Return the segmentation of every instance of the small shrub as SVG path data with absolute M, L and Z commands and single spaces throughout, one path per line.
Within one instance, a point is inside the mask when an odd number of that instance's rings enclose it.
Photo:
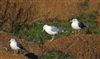
M 96 29 L 98 30 L 95 30 L 95 34 L 100 35 L 100 29 Z
M 48 52 L 40 58 L 43 59 L 51 59 L 55 58 L 60 59 L 70 59 L 72 58 L 68 55 L 65 55 L 65 54 L 59 51 L 50 51 Z

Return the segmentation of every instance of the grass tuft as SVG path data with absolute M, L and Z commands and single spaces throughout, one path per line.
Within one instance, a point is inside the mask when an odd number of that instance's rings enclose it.
M 41 59 L 55 59 L 53 58 L 60 59 L 71 59 L 71 58 L 69 55 L 65 55 L 65 54 L 59 51 L 50 51 L 48 52 L 44 55 L 43 55 Z
M 57 26 L 59 28 L 61 28 L 65 30 L 65 32 L 63 33 L 61 33 L 55 36 L 55 38 L 58 38 L 69 35 L 70 34 L 72 30 L 68 21 L 63 21 L 55 19 L 50 20 L 48 21 L 49 20 L 45 21 L 42 21 L 44 20 L 34 22 L 30 25 L 25 25 L 20 28 L 21 29 L 16 29 L 16 26 L 14 30 L 13 29 L 13 34 L 19 37 L 19 38 L 23 38 L 29 41 L 39 42 L 38 43 L 42 40 L 39 40 L 42 38 L 40 38 L 41 36 L 44 41 L 46 40 L 50 40 L 51 38 L 52 37 L 45 32 L 46 31 L 42 32 L 43 26 L 45 24 Z

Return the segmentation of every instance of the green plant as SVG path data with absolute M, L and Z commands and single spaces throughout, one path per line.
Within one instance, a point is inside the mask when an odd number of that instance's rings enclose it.
M 15 26 L 13 27 L 13 31 L 12 32 L 14 35 L 18 36 L 19 38 L 23 38 L 29 41 L 34 41 L 39 43 L 41 41 L 41 38 L 45 41 L 45 40 L 50 40 L 51 39 L 51 36 L 46 33 L 46 32 L 42 32 L 43 29 L 43 26 L 44 24 L 48 24 L 48 25 L 54 25 L 54 26 L 57 26 L 58 28 L 61 28 L 65 30 L 65 32 L 64 33 L 61 33 L 55 36 L 55 38 L 60 38 L 60 37 L 63 37 L 69 35 L 71 32 L 73 30 L 71 28 L 69 22 L 66 21 L 63 21 L 55 18 L 55 19 L 50 19 L 45 21 L 44 20 L 41 20 L 41 21 L 36 21 L 32 23 L 31 25 L 26 25 L 25 24 L 23 26 L 17 27 L 17 26 Z M 40 37 L 42 37 L 40 38 Z
M 96 34 L 100 35 L 100 29 L 96 29 L 98 30 L 95 30 L 95 34 Z
M 88 28 L 86 29 L 92 34 L 94 34 L 95 30 L 95 29 L 99 29 L 96 27 L 98 27 L 98 23 L 97 23 L 96 19 L 98 15 L 96 12 L 91 12 L 93 13 L 87 14 L 87 13 L 80 15 L 79 19 L 82 19 L 80 20 L 86 24 Z
M 85 10 L 89 9 L 88 8 L 88 4 L 89 0 L 84 0 L 83 4 L 82 2 L 80 6 Z
M 55 58 L 60 59 L 71 59 L 71 57 L 70 56 L 63 53 L 59 51 L 50 51 L 48 52 L 40 58 L 43 59 L 51 59 Z
M 70 25 L 70 22 L 69 22 L 65 20 L 60 20 L 56 18 L 51 19 L 53 18 L 51 18 L 47 20 L 41 20 L 33 22 L 31 25 L 26 24 L 28 25 L 24 24 L 20 26 L 19 25 L 13 26 L 13 28 L 12 33 L 20 38 L 23 38 L 29 41 L 34 41 L 40 43 L 41 41 L 41 37 L 43 41 L 48 40 L 52 39 L 50 38 L 52 37 L 45 32 L 42 32 L 43 26 L 45 24 L 57 26 L 59 28 L 65 29 L 63 30 L 66 32 L 62 33 L 61 33 L 55 36 L 55 38 L 60 38 L 65 36 L 70 35 L 73 30 Z M 85 13 L 79 16 L 74 16 L 69 19 L 76 18 L 80 20 L 78 21 L 81 21 L 89 27 L 87 28 L 86 31 L 91 34 L 96 34 L 95 31 L 96 28 L 97 30 L 98 24 L 96 21 L 96 19 L 98 15 L 96 12 L 94 12 L 89 14 Z

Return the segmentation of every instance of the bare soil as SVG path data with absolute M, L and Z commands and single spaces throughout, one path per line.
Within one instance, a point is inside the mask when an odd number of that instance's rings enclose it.
M 10 34 L 8 34 L 4 32 L 0 32 L 0 59 L 25 59 L 26 57 L 22 54 L 13 54 L 12 51 L 9 46 L 9 42 L 8 42 L 11 37 L 13 37 L 17 39 L 17 41 L 21 43 L 29 52 L 33 53 L 38 56 L 41 56 L 43 52 L 44 55 L 45 53 L 52 50 L 61 51 L 66 54 L 70 55 L 72 58 L 73 59 L 81 59 L 79 58 L 84 59 L 99 59 L 100 57 L 100 36 L 96 35 L 88 35 L 84 34 L 80 35 L 75 35 L 67 36 L 63 38 L 56 39 L 53 41 L 52 42 L 48 41 L 44 42 L 43 46 L 41 47 L 37 44 L 33 42 L 29 42 L 24 40 L 25 39 L 18 39 L 17 37 L 13 36 Z
M 84 7 L 83 8 L 82 5 L 83 4 L 88 6 L 84 6 L 87 7 L 88 7 L 86 14 L 87 13 L 97 12 L 100 17 L 100 0 L 52 0 L 54 1 L 50 0 L 0 0 L 0 28 L 5 31 L 8 32 L 10 32 L 12 30 L 12 26 L 22 26 L 24 24 L 30 24 L 34 21 L 41 20 L 48 20 L 48 18 L 57 18 L 61 20 L 69 20 L 70 17 L 74 16 L 78 16 L 84 12 Z M 88 3 L 85 3 L 83 2 L 88 1 Z

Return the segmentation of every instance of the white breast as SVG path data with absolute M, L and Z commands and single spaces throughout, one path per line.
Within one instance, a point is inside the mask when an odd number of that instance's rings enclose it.
M 72 28 L 77 30 L 80 29 L 81 29 L 78 24 L 78 22 L 72 22 L 71 27 L 72 25 Z
M 48 34 L 53 35 L 57 34 L 59 32 L 56 32 L 52 31 L 50 26 L 49 26 L 45 28 L 45 30 Z
M 17 46 L 17 43 L 15 42 L 11 42 L 10 45 L 11 48 L 15 50 L 21 49 Z

